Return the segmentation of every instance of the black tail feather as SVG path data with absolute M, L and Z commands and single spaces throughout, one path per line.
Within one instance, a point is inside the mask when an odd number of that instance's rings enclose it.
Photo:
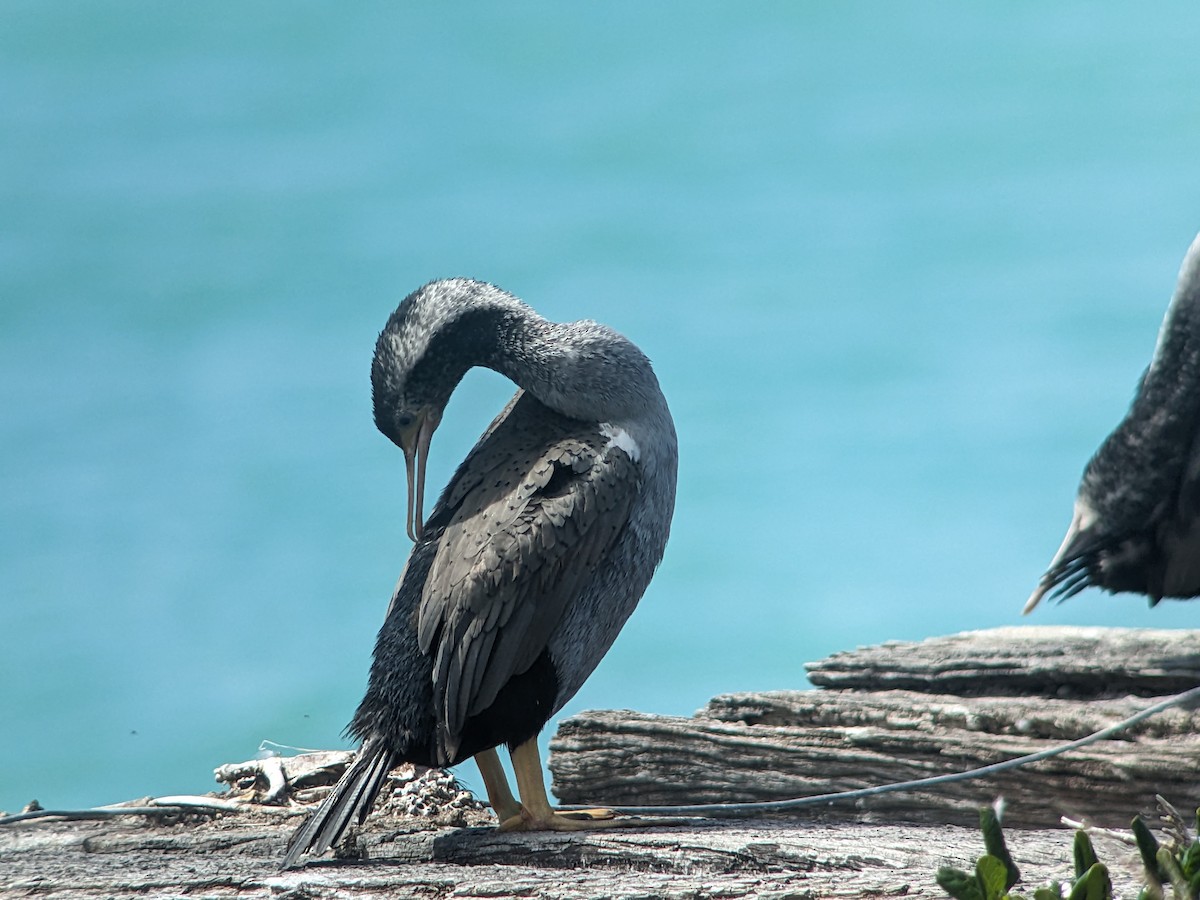
M 1050 573 L 1052 580 L 1055 586 L 1050 593 L 1050 597 L 1056 601 L 1061 602 L 1077 594 L 1086 588 L 1093 585 L 1092 572 L 1093 562 L 1091 558 L 1076 557 L 1066 562 Z
M 296 865 L 302 855 L 318 855 L 325 852 L 336 843 L 351 822 L 361 824 L 370 811 L 387 775 L 400 762 L 379 739 L 371 739 L 361 747 L 354 762 L 316 811 L 307 818 L 290 839 L 280 869 L 287 869 Z

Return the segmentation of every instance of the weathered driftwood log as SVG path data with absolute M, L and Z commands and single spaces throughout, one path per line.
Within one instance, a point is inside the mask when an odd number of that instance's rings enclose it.
M 933 880 L 941 864 L 970 869 L 982 849 L 974 809 L 1001 794 L 1008 798 L 1007 837 L 1028 889 L 1071 873 L 1070 832 L 1056 823 L 1063 813 L 1124 827 L 1135 812 L 1151 813 L 1156 791 L 1186 810 L 1200 804 L 1200 715 L 1175 709 L 1116 739 L 989 780 L 876 798 L 849 809 L 834 808 L 768 820 L 709 822 L 658 829 L 543 835 L 501 835 L 476 823 L 491 819 L 433 772 L 403 775 L 346 851 L 352 858 L 320 862 L 283 874 L 276 868 L 295 818 L 238 811 L 94 822 L 22 822 L 0 828 L 0 897 L 43 895 L 63 900 L 120 896 L 166 897 L 345 898 L 364 896 L 618 898 L 944 896 Z M 565 722 L 552 745 L 551 766 L 560 800 L 628 804 L 708 802 L 794 797 L 967 769 L 1088 734 L 1150 703 L 1120 694 L 1167 694 L 1200 684 L 1200 632 L 1105 632 L 1095 629 L 1002 629 L 914 644 L 892 644 L 838 655 L 813 666 L 814 680 L 834 687 L 918 687 L 933 692 L 836 690 L 723 695 L 691 719 L 608 712 L 589 713 Z M 301 763 L 222 767 L 225 780 L 237 787 L 239 811 L 256 800 L 285 798 L 278 779 L 285 775 L 293 798 L 320 794 L 320 786 L 297 791 Z M 1121 895 L 1134 895 L 1141 874 L 1132 848 L 1101 839 L 1099 848 Z M 1057 686 L 1068 685 L 1072 695 L 1112 699 L 1066 700 Z M 1031 820 L 1049 826 L 1038 831 L 1012 827 Z
M 1108 696 L 1121 693 L 1167 694 L 1200 685 L 1200 632 L 1080 628 L 1012 628 L 868 648 L 840 654 L 809 667 L 814 680 L 839 687 L 888 688 L 903 684 L 928 689 L 958 687 L 966 696 L 893 690 L 785 692 L 717 697 L 693 718 L 660 717 L 627 712 L 588 712 L 563 722 L 550 748 L 555 793 L 564 803 L 612 803 L 631 806 L 784 799 L 866 787 L 962 771 L 1042 750 L 1093 733 L 1151 704 L 1147 699 L 1064 700 L 1029 694 Z M 1126 825 L 1133 813 L 1152 811 L 1156 792 L 1172 798 L 1185 808 L 1200 803 L 1200 713 L 1172 710 L 1119 737 L 1032 766 L 972 781 L 909 793 L 887 794 L 829 810 L 834 815 L 866 815 L 926 823 L 972 821 L 975 809 L 1001 795 L 1008 803 L 1008 821 L 1051 826 L 1064 814 L 1110 825 Z
M 563 722 L 551 746 L 555 795 L 571 804 L 603 802 L 630 806 L 775 800 L 856 789 L 962 771 L 1030 753 L 1064 742 L 1009 732 L 1054 711 L 1027 705 L 976 717 L 961 707 L 941 724 L 924 728 L 919 722 L 937 717 L 919 706 L 912 693 L 878 698 L 889 704 L 912 703 L 901 718 L 842 724 L 828 722 L 809 726 L 749 725 L 702 718 L 669 718 L 625 712 L 590 712 Z M 1007 802 L 1007 821 L 1050 826 L 1065 814 L 1110 826 L 1127 825 L 1134 812 L 1153 810 L 1156 792 L 1177 800 L 1184 807 L 1200 804 L 1200 739 L 1177 732 L 1170 737 L 1107 741 L 1015 771 L 914 792 L 886 794 L 828 809 L 834 815 L 872 816 L 869 821 L 972 822 L 977 808 L 1002 796 Z M 1083 719 L 1075 709 L 1061 720 L 1050 720 L 1048 728 L 1072 739 L 1098 729 L 1072 727 Z M 1094 716 L 1104 727 L 1141 707 L 1114 700 L 1108 708 L 1127 711 Z M 952 707 L 953 698 L 929 697 L 932 706 Z M 851 713 L 863 713 L 869 704 L 859 704 Z M 792 815 L 805 819 L 813 814 L 802 810 Z
M 385 815 L 372 817 L 360 840 L 370 860 L 332 860 L 282 874 L 276 870 L 291 825 L 276 818 L 236 815 L 166 825 L 140 822 L 25 823 L 0 829 L 0 896 L 85 900 L 112 897 L 199 897 L 340 900 L 370 896 L 444 898 L 554 898 L 565 900 L 725 897 L 789 898 L 894 896 L 946 898 L 933 879 L 942 864 L 970 869 L 984 848 L 974 828 L 804 823 L 715 823 L 659 831 L 525 835 L 502 835 L 489 828 L 423 830 L 422 822 Z M 1006 831 L 1009 845 L 1029 888 L 1071 875 L 1070 830 Z M 1112 872 L 1120 896 L 1135 895 L 1139 876 L 1133 848 L 1101 838 L 1096 846 Z
M 986 694 L 1082 698 L 1125 696 L 1157 696 L 1176 693 L 1200 684 L 1200 630 L 1179 630 L 1025 626 L 969 632 L 917 642 L 893 642 L 839 653 L 806 666 L 809 680 L 817 687 L 860 690 L 904 690 L 971 696 Z

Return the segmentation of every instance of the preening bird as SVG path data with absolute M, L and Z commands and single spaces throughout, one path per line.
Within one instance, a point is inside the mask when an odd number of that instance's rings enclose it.
M 1091 585 L 1115 592 L 1133 592 L 1148 595 L 1152 606 L 1163 598 L 1188 598 L 1200 595 L 1200 239 L 1198 235 L 1185 255 L 1174 294 L 1160 330 L 1153 358 L 1139 385 L 1129 412 L 1088 463 L 1078 492 L 1072 521 L 1062 544 L 1023 610 L 1029 613 L 1045 595 L 1064 600 Z
M 292 836 L 282 866 L 330 848 L 352 821 L 362 823 L 389 771 L 402 762 L 448 767 L 474 756 L 502 830 L 575 829 L 613 824 L 608 810 L 582 816 L 554 812 L 546 795 L 536 740 L 545 723 L 573 696 L 603 657 L 644 592 L 665 551 L 674 506 L 677 464 L 677 434 L 649 359 L 630 340 L 593 320 L 554 324 L 496 286 L 463 278 L 430 282 L 403 300 L 378 337 L 371 371 L 375 424 L 404 454 L 408 486 L 407 530 L 414 543 L 377 638 L 367 691 L 347 731 L 362 741 L 357 758 L 319 809 Z M 426 521 L 422 521 L 425 474 L 431 439 L 451 394 L 468 369 L 484 365 L 510 378 L 520 388 L 462 462 Z M 504 744 L 510 752 L 520 800 L 512 795 L 495 748 Z

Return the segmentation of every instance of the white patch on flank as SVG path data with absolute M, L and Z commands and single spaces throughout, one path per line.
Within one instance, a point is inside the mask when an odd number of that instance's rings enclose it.
M 610 423 L 600 423 L 600 434 L 608 440 L 605 450 L 615 446 L 625 452 L 634 463 L 638 462 L 640 455 L 640 449 L 634 438 L 624 429 Z
M 1072 524 L 1072 528 L 1076 533 L 1090 529 L 1095 525 L 1098 519 L 1098 515 L 1094 509 L 1084 501 L 1077 500 L 1075 506 L 1075 520 Z

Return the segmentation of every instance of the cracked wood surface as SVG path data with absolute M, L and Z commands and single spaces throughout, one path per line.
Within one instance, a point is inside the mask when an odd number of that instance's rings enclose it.
M 809 666 L 810 678 L 842 689 L 721 695 L 692 717 L 663 717 L 625 711 L 590 711 L 563 721 L 550 747 L 555 795 L 569 804 L 668 805 L 710 802 L 775 800 L 854 789 L 963 771 L 1050 748 L 1107 727 L 1156 702 L 1145 695 L 1171 694 L 1200 684 L 1200 631 L 1028 627 L 972 632 L 913 643 L 893 642 L 836 655 Z M 1110 827 L 1125 827 L 1134 813 L 1153 814 L 1158 793 L 1185 809 L 1200 806 L 1200 713 L 1174 708 L 1115 738 L 1013 771 L 921 791 L 880 795 L 831 812 L 836 815 L 927 823 L 973 823 L 976 809 L 1001 796 L 1007 801 L 1007 822 L 1050 828 L 1063 814 Z
M 1063 813 L 1123 829 L 1136 811 L 1155 821 L 1154 793 L 1161 793 L 1183 810 L 1200 805 L 1200 713 L 1172 710 L 1115 739 L 1000 777 L 779 817 L 592 833 L 503 835 L 481 825 L 489 814 L 456 807 L 457 829 L 404 813 L 425 808 L 398 787 L 367 821 L 357 839 L 368 860 L 327 860 L 281 874 L 276 867 L 296 819 L 261 813 L 186 814 L 172 821 L 133 818 L 98 822 L 33 821 L 0 827 L 0 897 L 126 897 L 347 898 L 365 896 L 448 898 L 635 898 L 943 896 L 933 877 L 941 864 L 970 869 L 982 850 L 975 809 L 1003 794 L 1008 844 L 1023 873 L 1022 892 L 1071 873 L 1071 832 L 1057 823 Z M 1081 737 L 1152 703 L 1147 698 L 1200 684 L 1200 633 L 1111 629 L 1025 628 L 968 633 L 912 644 L 892 643 L 836 655 L 809 667 L 825 690 L 719 695 L 692 719 L 609 711 L 582 714 L 564 722 L 552 744 L 551 767 L 562 802 L 645 804 L 793 797 L 961 770 Z M 1121 896 L 1136 896 L 1140 876 L 1133 849 L 1101 836 L 1096 843 Z M 446 789 L 432 773 L 422 781 Z
M 984 694 L 1085 698 L 1127 695 L 1158 696 L 1176 693 L 1200 684 L 1200 630 L 1139 629 L 1055 626 L 1016 626 L 963 633 L 916 642 L 890 642 L 835 654 L 805 667 L 810 681 L 818 687 L 867 691 L 896 689 L 969 696 Z
M 698 823 L 692 826 L 634 831 L 504 836 L 487 827 L 423 829 L 412 820 L 373 817 L 360 838 L 371 858 L 367 861 L 325 861 L 280 874 L 276 869 L 291 825 L 272 818 L 242 814 L 166 825 L 140 822 L 26 823 L 0 831 L 0 897 L 78 898 L 121 897 L 305 898 L 327 900 L 368 896 L 447 898 L 698 898 L 727 897 L 798 898 L 879 896 L 940 897 L 933 875 L 941 864 L 970 868 L 983 849 L 977 829 L 952 826 L 918 827 L 819 822 Z M 1063 829 L 1007 832 L 1010 847 L 1028 886 L 1070 875 L 1072 832 Z M 1115 870 L 1113 879 L 1125 895 L 1135 893 L 1136 865 L 1132 848 L 1100 838 L 1098 848 Z

